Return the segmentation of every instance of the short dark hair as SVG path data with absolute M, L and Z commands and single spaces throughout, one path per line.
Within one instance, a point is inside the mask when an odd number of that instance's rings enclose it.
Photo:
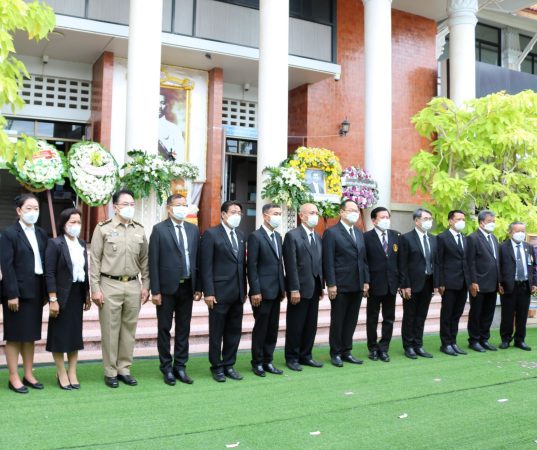
M 225 201 L 221 206 L 221 212 L 223 212 L 227 213 L 230 207 L 234 205 L 239 207 L 242 212 L 243 208 L 241 204 L 238 201 L 234 200 L 227 200 L 229 201 Z
M 262 209 L 262 213 L 265 214 L 271 209 L 274 208 L 281 208 L 281 206 L 277 204 L 272 203 L 268 203 L 268 204 L 263 205 Z
M 524 225 L 525 227 L 525 223 L 520 221 L 515 221 L 511 223 L 510 223 L 508 227 L 508 232 L 511 232 L 513 229 L 515 225 Z
M 175 194 L 168 196 L 166 204 L 169 206 L 173 203 L 174 200 L 179 199 L 185 198 L 183 195 L 179 194 Z
M 121 195 L 130 195 L 134 200 L 134 193 L 130 190 L 125 188 L 121 188 L 121 189 L 117 191 L 113 194 L 112 199 L 113 204 L 117 204 Z
M 377 207 L 372 210 L 370 215 L 372 220 L 376 219 L 378 213 L 385 211 L 387 211 L 391 218 L 391 214 L 390 212 L 387 208 L 383 207 Z
M 22 208 L 27 201 L 31 199 L 33 199 L 39 202 L 37 196 L 32 193 L 23 193 L 25 194 L 21 194 L 16 197 L 15 196 L 14 203 L 16 208 Z
M 357 202 L 351 199 L 347 199 L 349 198 L 345 199 L 340 203 L 340 210 L 344 210 L 346 207 L 347 203 L 351 202 L 358 206 Z
M 413 213 L 412 218 L 413 216 L 413 220 L 415 220 L 421 218 L 424 212 L 430 214 L 432 217 L 432 213 L 430 210 L 423 208 L 417 208 Z
M 81 211 L 76 208 L 67 208 L 62 211 L 59 215 L 57 225 L 57 229 L 58 235 L 64 235 L 65 233 L 65 226 L 66 224 L 70 219 L 72 215 L 79 215 L 82 219 L 82 215 Z
M 477 218 L 479 223 L 483 222 L 486 218 L 490 216 L 492 217 L 496 217 L 496 215 L 493 211 L 485 209 L 479 212 Z
M 467 215 L 461 210 L 453 210 L 448 213 L 448 220 L 450 220 L 454 218 L 455 214 L 461 214 L 465 216 Z

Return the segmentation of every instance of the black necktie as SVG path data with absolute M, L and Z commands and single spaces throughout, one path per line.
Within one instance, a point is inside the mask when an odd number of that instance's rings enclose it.
M 388 254 L 388 243 L 386 239 L 386 232 L 383 232 L 382 235 L 382 245 L 384 252 L 387 257 Z
M 425 252 L 426 269 L 426 273 L 427 275 L 431 275 L 432 273 L 432 269 L 431 254 L 427 236 L 425 233 L 423 236 L 423 241 Z
M 275 250 L 276 255 L 279 257 L 277 241 L 276 242 L 276 237 L 274 231 L 271 235 L 271 238 L 272 244 Z
M 232 248 L 235 255 L 236 257 L 238 254 L 238 246 L 237 241 L 235 236 L 235 232 L 232 230 L 231 229 L 230 233 L 232 245 Z
M 183 279 L 188 277 L 186 254 L 183 236 L 182 231 L 182 226 L 180 225 L 176 225 L 179 244 L 181 255 L 182 270 L 181 277 Z
M 523 262 L 521 254 L 520 246 L 522 245 L 518 244 L 515 246 L 517 247 L 516 262 L 516 281 L 523 281 L 525 280 L 525 276 Z
M 496 256 L 494 244 L 490 234 L 488 234 L 487 237 L 488 242 L 491 247 L 492 253 L 495 259 L 496 257 Z
M 461 251 L 463 251 L 463 248 L 461 235 L 460 232 L 457 236 L 457 244 Z
M 312 231 L 310 234 L 310 243 L 312 255 L 312 262 L 313 262 L 312 266 L 313 270 L 313 275 L 315 276 L 319 276 L 318 265 L 319 260 L 318 256 L 316 243 L 314 238 L 314 234 Z
M 356 238 L 354 232 L 353 227 L 350 227 L 349 229 L 349 233 L 354 242 L 356 243 Z

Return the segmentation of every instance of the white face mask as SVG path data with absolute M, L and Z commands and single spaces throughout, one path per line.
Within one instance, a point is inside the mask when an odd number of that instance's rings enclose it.
M 241 222 L 241 216 L 238 214 L 235 214 L 228 216 L 227 221 L 228 226 L 231 228 L 235 228 L 239 226 Z
M 377 223 L 377 227 L 383 231 L 385 231 L 389 229 L 391 224 L 391 220 L 389 219 L 380 219 Z
M 187 206 L 179 205 L 181 206 L 173 206 L 172 211 L 174 218 L 178 220 L 183 220 L 187 217 L 189 210 Z
M 358 221 L 359 215 L 359 213 L 357 212 L 351 212 L 346 214 L 346 218 L 349 223 L 354 224 Z
M 319 218 L 318 215 L 309 215 L 307 219 L 306 224 L 311 228 L 313 228 L 317 226 Z
M 33 211 L 24 212 L 22 215 L 22 219 L 25 223 L 33 225 L 34 224 L 38 221 L 39 215 L 39 211 L 31 210 Z
M 493 222 L 489 222 L 484 225 L 484 230 L 490 233 L 492 233 L 495 229 L 495 223 Z
M 281 226 L 282 221 L 282 217 L 280 216 L 271 215 L 270 217 L 269 215 L 269 223 L 273 228 L 277 228 Z
M 72 237 L 76 238 L 80 235 L 81 231 L 81 225 L 79 224 L 75 224 L 66 227 L 66 232 Z
M 421 226 L 423 229 L 423 230 L 427 231 L 431 230 L 431 229 L 433 225 L 433 221 L 431 220 L 426 220 L 428 221 L 423 221 L 421 222 Z
M 512 234 L 513 239 L 516 243 L 520 243 L 524 241 L 526 236 L 525 232 L 519 231 L 521 232 L 516 232 Z
M 465 221 L 457 221 L 459 222 L 455 222 L 454 227 L 456 231 L 463 231 L 465 227 Z
M 131 206 L 126 206 L 119 210 L 119 213 L 124 219 L 128 220 L 132 220 L 134 216 L 135 212 L 135 208 Z

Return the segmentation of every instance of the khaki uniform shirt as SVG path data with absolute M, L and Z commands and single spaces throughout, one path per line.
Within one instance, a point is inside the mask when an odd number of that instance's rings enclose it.
M 148 243 L 142 225 L 134 221 L 124 225 L 115 215 L 113 218 L 98 224 L 94 231 L 91 243 L 90 274 L 91 291 L 94 293 L 101 292 L 100 285 L 101 273 L 113 276 L 125 276 L 134 277 L 141 273 L 143 287 L 149 289 L 148 248 Z

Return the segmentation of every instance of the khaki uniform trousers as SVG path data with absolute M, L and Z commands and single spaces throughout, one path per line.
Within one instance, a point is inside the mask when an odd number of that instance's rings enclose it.
M 105 376 L 112 377 L 119 375 L 129 375 L 132 363 L 136 329 L 141 305 L 140 300 L 141 286 L 138 280 L 124 282 L 101 277 L 100 285 L 104 298 L 104 305 L 99 311 L 99 317 L 101 329 L 103 363 Z

